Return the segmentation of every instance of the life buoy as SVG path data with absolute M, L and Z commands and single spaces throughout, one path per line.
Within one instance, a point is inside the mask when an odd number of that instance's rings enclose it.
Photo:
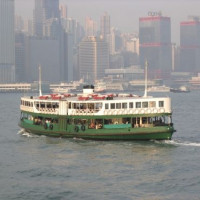
M 83 124 L 81 127 L 82 132 L 83 131 L 85 131 L 85 126 Z
M 77 126 L 76 125 L 74 129 L 76 133 L 77 132 L 79 131 L 79 127 Z
M 52 130 L 53 130 L 53 124 L 50 124 L 49 128 Z

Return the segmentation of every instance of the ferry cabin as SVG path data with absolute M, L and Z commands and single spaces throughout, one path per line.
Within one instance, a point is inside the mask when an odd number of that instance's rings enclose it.
M 27 97 L 21 98 L 21 115 L 20 126 L 26 129 L 26 131 L 41 135 L 71 137 L 78 137 L 90 139 L 131 139 L 132 135 L 136 136 L 132 139 L 170 139 L 174 131 L 171 116 L 171 102 L 170 98 L 137 97 L 122 95 L 117 97 L 112 95 L 102 96 L 85 96 L 81 97 L 61 96 L 54 97 L 50 95 L 47 95 L 39 98 Z

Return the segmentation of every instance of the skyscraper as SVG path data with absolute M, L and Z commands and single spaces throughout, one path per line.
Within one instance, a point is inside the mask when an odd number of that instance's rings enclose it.
M 109 50 L 108 45 L 103 39 L 96 37 L 87 37 L 80 43 L 79 48 L 79 62 L 80 78 L 83 78 L 88 81 L 94 82 L 96 80 L 103 78 L 105 74 L 105 69 L 109 68 Z
M 61 5 L 60 6 L 60 14 L 61 18 L 67 19 L 67 6 L 63 4 Z
M 5 83 L 14 82 L 15 80 L 15 44 L 14 25 L 14 0 L 0 0 L 0 81 L 1 83 Z
M 96 36 L 97 32 L 97 24 L 93 19 L 92 21 L 91 17 L 86 17 L 85 24 L 85 28 L 86 36 Z
M 54 18 L 60 18 L 59 4 L 59 0 L 35 0 L 34 20 L 34 29 L 35 35 L 41 37 L 44 35 L 44 30 L 43 32 L 44 27 L 44 23 L 45 24 L 47 20 Z
M 200 68 L 200 17 L 192 17 L 187 21 L 181 22 L 180 25 L 180 71 L 193 72 L 199 72 Z
M 110 17 L 106 11 L 103 16 L 101 16 L 100 24 L 100 28 L 101 34 L 105 39 L 107 35 L 110 35 Z
M 171 71 L 172 66 L 171 41 L 171 21 L 169 17 L 165 17 L 161 16 L 162 15 L 158 13 L 155 17 L 155 15 L 150 15 L 147 17 L 143 17 L 139 19 L 139 29 L 140 51 L 140 62 L 142 67 L 144 67 L 144 64 L 146 60 L 147 60 L 149 64 L 149 68 L 148 70 L 152 76 L 152 78 L 167 78 L 169 75 Z

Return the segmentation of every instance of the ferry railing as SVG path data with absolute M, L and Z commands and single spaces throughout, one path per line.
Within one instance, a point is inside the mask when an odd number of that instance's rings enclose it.
M 21 105 L 20 106 L 20 110 L 26 111 L 29 112 L 34 112 L 34 108 L 32 107 Z
M 135 108 L 133 109 L 110 109 L 104 110 L 104 115 L 120 115 L 135 114 L 153 114 L 160 113 L 164 113 L 167 111 L 163 108 Z
M 99 112 L 99 110 L 97 109 L 72 109 L 69 113 L 72 115 L 93 115 Z

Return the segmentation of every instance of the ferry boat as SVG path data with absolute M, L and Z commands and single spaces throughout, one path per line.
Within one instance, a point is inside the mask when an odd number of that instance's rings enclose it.
M 39 135 L 43 135 L 57 137 L 103 140 L 170 140 L 174 131 L 172 119 L 171 101 L 169 97 L 161 98 L 155 97 L 130 95 L 98 94 L 94 93 L 94 86 L 88 85 L 83 88 L 83 93 L 76 96 L 69 94 L 60 95 L 56 94 L 45 95 L 37 97 L 30 96 L 21 98 L 21 116 L 19 126 L 23 128 L 27 132 Z
M 76 138 L 99 140 L 170 140 L 175 131 L 173 125 L 172 120 L 171 99 L 168 97 L 155 98 L 147 95 L 147 65 L 146 63 L 145 84 L 145 91 L 144 96 L 140 96 L 129 94 L 98 94 L 94 92 L 94 85 L 87 85 L 83 87 L 83 93 L 77 95 L 67 94 L 58 94 L 42 95 L 41 86 L 41 79 L 39 82 L 39 96 L 35 97 L 31 96 L 27 97 L 22 97 L 20 106 L 21 114 L 19 125 L 21 127 L 27 132 L 39 135 L 43 135 L 55 137 Z M 41 78 L 41 68 L 39 67 L 40 74 L 39 77 Z

